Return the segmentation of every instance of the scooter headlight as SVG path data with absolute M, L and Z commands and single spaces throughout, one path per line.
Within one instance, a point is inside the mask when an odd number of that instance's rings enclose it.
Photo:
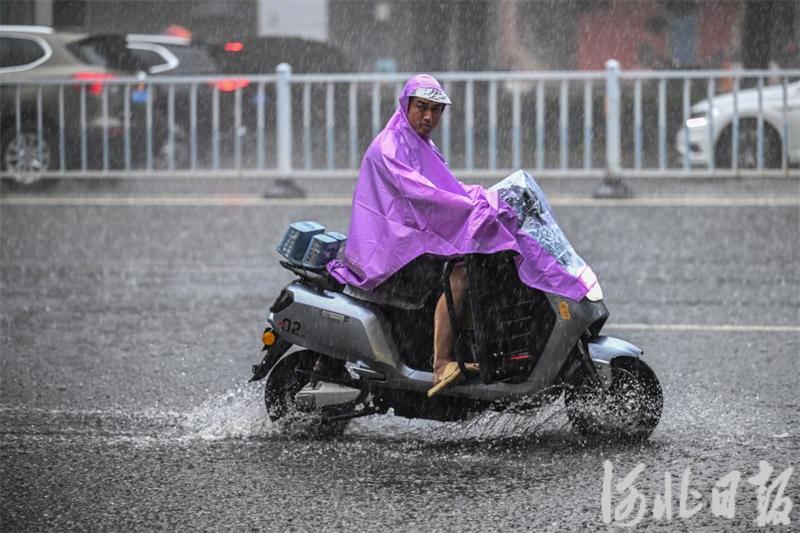
M 599 282 L 592 287 L 586 295 L 587 299 L 594 302 L 599 301 L 603 299 L 603 292 L 600 286 Z
M 603 293 L 598 280 L 595 274 L 590 267 L 587 266 L 580 274 L 579 277 L 581 281 L 588 290 L 586 298 L 593 302 L 603 300 Z

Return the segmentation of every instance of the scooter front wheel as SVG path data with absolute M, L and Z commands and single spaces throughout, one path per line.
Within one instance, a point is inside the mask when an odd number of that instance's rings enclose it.
M 298 394 L 309 382 L 315 367 L 319 365 L 320 359 L 328 359 L 312 351 L 297 351 L 283 358 L 269 371 L 265 386 L 265 403 L 268 416 L 273 423 L 280 423 L 282 429 L 300 433 L 320 435 L 337 435 L 342 433 L 347 426 L 348 420 L 326 420 L 330 416 L 344 414 L 333 408 L 327 408 L 308 410 L 297 404 L 295 400 Z
M 575 429 L 584 436 L 641 440 L 648 438 L 660 421 L 663 405 L 663 394 L 659 381 L 650 367 L 639 358 L 621 357 L 611 361 L 611 381 L 601 390 L 586 373 L 579 374 L 572 387 L 567 388 L 565 392 L 565 403 L 567 416 Z

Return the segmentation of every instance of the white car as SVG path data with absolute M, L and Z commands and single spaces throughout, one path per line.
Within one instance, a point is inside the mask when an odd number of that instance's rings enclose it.
M 686 133 L 688 130 L 689 163 L 694 166 L 709 166 L 713 156 L 716 167 L 731 168 L 733 145 L 734 98 L 733 93 L 726 93 L 709 100 L 701 101 L 691 107 L 691 115 L 676 136 L 676 148 L 683 157 L 686 151 Z M 783 146 L 786 142 L 788 164 L 800 163 L 800 82 L 787 84 L 786 101 L 786 122 L 788 137 L 784 138 L 784 108 L 783 84 L 762 87 L 763 140 L 763 168 L 781 168 Z M 758 89 L 747 89 L 737 92 L 737 104 L 739 120 L 738 168 L 758 168 L 758 127 L 759 105 Z

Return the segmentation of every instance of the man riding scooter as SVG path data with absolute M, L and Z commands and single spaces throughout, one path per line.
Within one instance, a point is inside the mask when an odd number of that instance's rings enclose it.
M 445 258 L 470 254 L 490 254 L 502 251 L 514 251 L 518 276 L 524 285 L 580 301 L 592 287 L 585 280 L 571 274 L 534 239 L 521 230 L 514 210 L 495 192 L 462 183 L 451 173 L 443 157 L 430 137 L 450 100 L 439 82 L 430 75 L 420 74 L 408 80 L 399 99 L 400 106 L 370 145 L 363 159 L 354 196 L 349 235 L 343 259 L 328 264 L 328 270 L 337 281 L 365 291 L 381 291 L 383 284 L 398 272 L 426 254 Z M 453 355 L 453 334 L 444 294 L 437 302 L 434 317 L 434 361 L 433 386 L 427 394 L 432 397 L 461 377 L 461 370 Z M 467 282 L 466 269 L 458 265 L 449 276 L 455 308 L 460 309 Z M 466 370 L 475 370 L 477 366 L 471 364 Z

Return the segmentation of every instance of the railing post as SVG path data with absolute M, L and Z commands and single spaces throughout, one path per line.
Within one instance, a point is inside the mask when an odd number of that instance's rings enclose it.
M 611 59 L 605 62 L 606 73 L 605 102 L 606 124 L 606 174 L 601 186 L 595 193 L 595 197 L 617 198 L 631 196 L 630 190 L 621 181 L 621 123 L 620 65 L 618 61 Z
M 292 126 L 291 122 L 292 112 L 290 79 L 292 70 L 290 65 L 286 63 L 281 63 L 276 68 L 277 77 L 276 86 L 277 135 L 277 166 L 284 178 L 290 177 L 292 170 Z
M 305 196 L 306 192 L 293 181 L 293 166 L 292 162 L 293 154 L 292 108 L 291 95 L 291 77 L 292 67 L 286 63 L 281 63 L 276 68 L 277 77 L 276 86 L 276 116 L 277 167 L 281 177 L 275 180 L 273 189 L 264 194 L 268 197 L 287 197 L 292 198 Z
M 616 60 L 611 59 L 605 63 L 606 71 L 606 129 L 607 133 L 606 148 L 607 170 L 609 177 L 618 177 L 621 166 L 620 163 L 620 85 L 619 81 L 620 65 Z

